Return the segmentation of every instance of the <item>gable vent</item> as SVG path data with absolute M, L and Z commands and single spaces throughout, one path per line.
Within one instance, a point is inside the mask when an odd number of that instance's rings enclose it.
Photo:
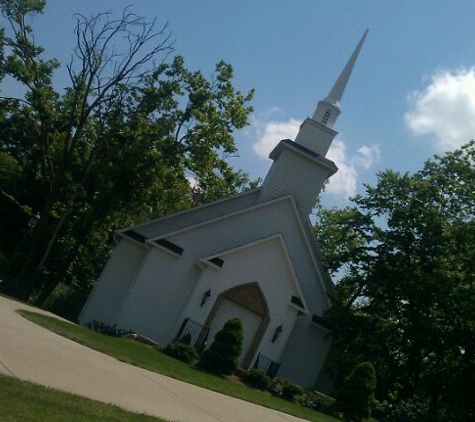
M 128 230 L 124 232 L 121 233 L 126 236 L 141 243 L 144 243 L 148 238 L 133 230 Z
M 184 250 L 183 248 L 179 246 L 174 243 L 167 240 L 163 238 L 164 239 L 159 239 L 154 241 L 154 243 L 163 247 L 175 253 L 175 254 L 182 255 Z
M 312 322 L 321 326 L 327 329 L 331 329 L 331 328 L 327 322 L 321 317 L 315 314 L 313 314 L 312 317 Z
M 223 267 L 224 263 L 224 261 L 220 258 L 216 257 L 208 260 L 208 261 L 217 266 L 221 268 Z
M 303 309 L 304 309 L 304 305 L 302 301 L 299 297 L 295 296 L 292 296 L 291 299 L 291 303 Z

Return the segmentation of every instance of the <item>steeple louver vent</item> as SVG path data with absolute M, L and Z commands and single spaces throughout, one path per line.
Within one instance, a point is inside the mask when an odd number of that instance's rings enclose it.
M 331 115 L 331 110 L 327 110 L 324 115 L 322 121 L 323 124 L 326 124 L 328 121 Z

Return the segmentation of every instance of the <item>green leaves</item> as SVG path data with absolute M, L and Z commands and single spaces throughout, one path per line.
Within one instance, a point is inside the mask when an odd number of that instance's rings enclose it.
M 201 72 L 188 70 L 181 56 L 166 61 L 173 45 L 166 25 L 157 29 L 154 22 L 145 22 L 127 7 L 118 18 L 107 12 L 90 18 L 78 15 L 75 30 L 77 42 L 71 62 L 64 67 L 70 78 L 70 86 L 61 91 L 52 85 L 52 75 L 60 65 L 54 60 L 44 60 L 43 49 L 35 44 L 32 28 L 26 23 L 45 6 L 43 0 L 0 1 L 0 9 L 7 23 L 0 32 L 0 79 L 5 73 L 22 84 L 25 91 L 24 97 L 16 99 L 0 97 L 0 149 L 17 162 L 22 171 L 16 194 L 40 216 L 40 221 L 19 260 L 23 266 L 18 276 L 33 279 L 39 274 L 37 289 L 41 291 L 59 281 L 87 290 L 98 276 L 110 250 L 109 241 L 114 229 L 163 215 L 239 192 L 252 186 L 246 174 L 234 170 L 227 159 L 237 152 L 232 132 L 247 125 L 252 93 L 243 94 L 233 88 L 233 66 L 220 61 L 211 80 Z M 191 176 L 196 181 L 192 188 L 188 180 Z M 163 63 L 155 68 L 154 61 Z
M 316 229 L 329 269 L 342 275 L 337 287 L 341 300 L 327 316 L 334 327 L 334 334 L 343 346 L 341 367 L 347 370 L 359 362 L 369 360 L 374 362 L 378 373 L 383 372 L 379 393 L 385 399 L 391 391 L 401 398 L 408 398 L 416 394 L 440 401 L 439 406 L 452 412 L 454 398 L 448 396 L 447 385 L 458 390 L 466 377 L 459 368 L 475 370 L 475 357 L 474 352 L 475 332 L 473 299 L 475 295 L 475 218 L 475 144 L 473 141 L 460 149 L 440 157 L 436 156 L 425 163 L 423 169 L 413 174 L 402 174 L 389 170 L 379 174 L 376 186 L 366 186 L 366 193 L 354 199 L 355 207 L 342 210 L 321 211 L 319 224 Z M 473 406 L 467 402 L 458 409 L 463 421 L 473 410 Z M 466 397 L 467 391 L 460 391 L 459 397 Z

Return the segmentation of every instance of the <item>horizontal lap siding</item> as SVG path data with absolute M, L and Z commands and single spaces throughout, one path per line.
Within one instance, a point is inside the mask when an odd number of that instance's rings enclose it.
M 212 255 L 270 236 L 281 233 L 282 235 L 310 312 L 321 314 L 327 306 L 324 292 L 321 286 L 308 249 L 305 243 L 290 200 L 283 200 L 262 208 L 255 209 L 245 213 L 221 220 L 170 236 L 168 239 L 184 248 L 194 262 L 201 258 Z
M 290 195 L 294 197 L 302 219 L 306 219 L 314 206 L 322 186 L 328 175 L 328 169 L 292 151 L 284 149 L 278 159 L 273 164 L 261 188 L 261 195 L 259 201 L 263 202 Z
M 286 272 L 287 262 L 283 266 L 284 254 L 278 247 L 263 242 L 257 246 L 223 255 L 224 266 L 221 270 L 207 269 L 206 275 L 198 265 L 200 260 L 273 235 L 281 233 L 310 313 L 322 314 L 327 307 L 326 298 L 296 217 L 292 202 L 287 198 L 264 207 L 255 209 L 167 236 L 168 240 L 183 248 L 183 254 L 178 257 L 157 248 L 152 247 L 137 275 L 129 295 L 122 308 L 117 323 L 122 328 L 135 330 L 155 340 L 160 344 L 165 344 L 174 338 L 185 316 L 189 316 L 203 323 L 205 316 L 185 315 L 185 307 L 207 314 L 218 294 L 229 286 L 255 281 L 260 282 L 270 309 L 272 319 L 258 351 L 274 360 L 282 362 L 281 374 L 306 386 L 313 384 L 324 358 L 327 342 L 315 327 L 309 325 L 306 318 L 306 326 L 292 327 L 296 311 L 286 304 L 296 292 L 285 279 L 289 276 Z M 212 296 L 203 308 L 199 307 L 204 293 L 209 287 L 202 289 L 201 285 L 208 282 L 222 287 L 212 288 Z M 282 323 L 285 328 L 276 343 L 271 342 L 276 327 Z M 220 286 L 220 273 L 226 275 L 227 281 Z M 199 280 L 200 286 L 192 296 L 193 291 Z M 274 278 L 274 286 L 265 283 Z M 288 344 L 282 352 L 289 335 Z
M 281 360 L 282 364 L 278 372 L 278 376 L 292 381 L 304 387 L 313 387 L 325 360 L 332 341 L 326 337 L 327 332 L 311 324 L 308 317 L 303 316 L 298 318 L 291 335 L 282 355 Z
M 122 302 L 134 277 L 140 266 L 147 252 L 147 249 L 126 240 L 122 240 L 116 247 L 104 269 L 79 318 L 80 323 L 84 324 L 95 320 L 110 325 L 114 325 Z
M 197 322 L 204 323 L 218 296 L 223 292 L 233 287 L 247 283 L 258 282 L 262 290 L 269 309 L 270 321 L 258 351 L 268 357 L 277 361 L 279 358 L 287 338 L 291 334 L 297 311 L 290 306 L 291 297 L 298 294 L 279 239 L 274 238 L 261 243 L 221 256 L 224 261 L 224 266 L 220 271 L 209 267 L 201 279 L 196 292 L 192 297 L 183 317 L 189 317 Z M 275 328 L 282 324 L 285 328 L 277 342 L 271 343 Z M 204 291 L 211 290 L 211 296 L 202 308 L 200 305 Z
M 187 262 L 186 254 L 179 258 L 161 250 L 153 248 L 150 252 L 121 311 L 118 321 L 118 325 L 123 328 L 137 331 L 161 344 L 165 344 L 173 339 L 175 324 L 183 309 L 194 286 L 195 280 L 199 277 L 200 271 L 198 267 Z

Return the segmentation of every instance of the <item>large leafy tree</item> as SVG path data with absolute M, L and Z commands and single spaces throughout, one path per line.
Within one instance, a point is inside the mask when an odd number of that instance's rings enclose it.
M 53 76 L 59 65 L 58 61 L 45 59 L 43 49 L 35 43 L 31 21 L 35 14 L 43 13 L 44 0 L 0 0 L 0 9 L 5 27 L 0 28 L 0 78 L 7 76 L 21 86 L 25 94 L 15 98 L 0 96 L 0 151 L 12 165 L 11 178 L 2 182 L 2 200 L 18 204 L 16 211 L 10 211 L 9 218 L 18 221 L 22 210 L 38 213 L 39 220 L 16 265 L 18 277 L 33 281 L 43 299 L 60 280 L 70 280 L 86 291 L 108 253 L 107 241 L 113 228 L 158 216 L 239 191 L 250 186 L 247 176 L 232 169 L 225 159 L 236 152 L 232 131 L 246 126 L 252 92 L 243 95 L 232 86 L 233 71 L 231 66 L 223 62 L 217 64 L 212 78 L 208 79 L 200 72 L 188 71 L 181 57 L 169 58 L 173 45 L 166 25 L 157 29 L 155 22 L 148 22 L 137 16 L 128 8 L 117 18 L 108 13 L 90 17 L 78 15 L 75 30 L 77 44 L 70 62 L 66 67 L 71 85 L 61 92 L 54 87 Z M 12 184 L 15 165 L 21 175 L 21 184 Z M 196 188 L 190 189 L 189 176 L 195 178 Z
M 375 364 L 378 375 L 378 392 L 380 399 L 392 399 L 397 403 L 421 398 L 419 404 L 428 403 L 429 420 L 471 420 L 475 417 L 473 401 L 475 380 L 475 193 L 473 189 L 475 181 L 475 145 L 473 141 L 461 149 L 434 158 L 425 163 L 423 169 L 413 174 L 388 171 L 379 174 L 376 186 L 367 186 L 365 195 L 354 198 L 355 206 L 340 210 L 321 211 L 317 234 L 325 254 L 328 268 L 342 277 L 338 284 L 339 300 L 327 316 L 334 329 L 334 334 L 340 345 L 340 364 L 335 374 L 340 380 L 359 362 L 369 360 Z

